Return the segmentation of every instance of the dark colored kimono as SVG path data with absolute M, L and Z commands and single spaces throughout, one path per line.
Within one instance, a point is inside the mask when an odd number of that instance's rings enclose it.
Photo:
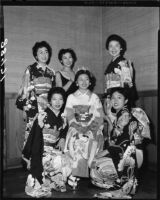
M 63 153 L 55 148 L 60 139 L 63 138 L 65 139 L 67 131 L 67 127 L 60 112 L 57 117 L 51 108 L 47 108 L 44 112 L 39 113 L 38 116 L 34 122 L 27 140 L 22 153 L 24 157 L 31 160 L 31 166 L 27 180 L 25 191 L 30 196 L 38 197 L 40 194 L 46 191 L 50 192 L 52 188 L 54 189 L 58 186 L 64 186 L 65 184 L 66 178 L 71 172 L 69 160 Z M 55 125 L 57 129 L 55 132 Z M 68 163 L 65 165 L 61 163 Z M 45 186 L 45 191 L 43 190 Z
M 24 144 L 26 143 L 28 136 L 34 121 L 36 117 L 36 114 L 47 107 L 47 94 L 50 88 L 55 86 L 55 72 L 47 66 L 46 67 L 45 71 L 43 71 L 41 67 L 40 69 L 37 63 L 33 63 L 35 64 L 28 66 L 24 74 L 22 84 L 17 98 L 16 103 L 17 108 L 26 112 L 26 124 L 25 135 Z
M 105 150 L 97 154 L 92 164 L 91 175 L 92 183 L 100 187 L 108 189 L 108 193 L 104 193 L 104 197 L 116 197 L 118 198 L 125 197 L 125 195 L 134 194 L 137 186 L 137 170 L 141 165 L 143 161 L 143 138 L 150 138 L 149 121 L 146 115 L 142 109 L 138 108 L 134 108 L 131 112 L 125 107 L 117 113 L 117 117 L 113 125 L 113 129 L 110 135 L 109 140 L 105 142 Z
M 115 60 L 110 62 L 104 74 L 105 74 L 105 82 L 106 84 L 105 89 L 105 93 L 108 93 L 109 95 L 110 89 L 110 88 L 117 87 L 126 87 L 130 88 L 131 93 L 130 91 L 131 99 L 133 100 L 132 104 L 134 105 L 135 102 L 138 98 L 138 96 L 135 83 L 135 72 L 133 67 L 131 63 L 122 56 L 120 56 L 115 59 Z M 128 83 L 128 82 L 133 84 L 132 85 L 131 87 Z

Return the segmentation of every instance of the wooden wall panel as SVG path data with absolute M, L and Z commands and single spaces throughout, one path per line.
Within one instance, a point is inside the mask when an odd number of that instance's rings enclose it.
M 111 58 L 106 51 L 105 46 L 106 38 L 111 34 L 119 34 L 126 39 L 128 49 L 125 56 L 132 61 L 133 61 L 136 72 L 136 79 L 137 87 L 139 91 L 149 90 L 153 90 L 158 88 L 157 82 L 158 58 L 158 40 L 159 18 L 159 7 L 104 7 L 102 14 L 103 18 L 102 21 L 103 27 L 102 32 L 103 40 L 102 38 L 103 50 L 103 61 L 104 71 Z
M 143 97 L 140 96 L 139 100 L 137 102 L 137 106 L 138 106 L 144 109 L 150 120 L 151 124 L 151 130 L 152 144 L 153 142 L 156 146 L 157 144 L 157 138 L 158 132 L 157 127 L 158 119 L 157 121 L 158 117 L 158 111 L 157 96 Z
M 157 92 L 154 92 L 150 91 L 146 93 L 144 92 L 139 93 L 139 99 L 137 102 L 137 106 L 138 106 L 145 110 L 145 111 L 149 118 L 151 126 L 150 125 L 151 136 L 151 140 L 146 146 L 146 154 L 147 158 L 146 158 L 148 165 L 149 168 L 156 171 L 157 169 L 157 146 L 158 138 L 157 140 L 158 134 L 158 115 L 157 110 L 158 112 L 157 96 Z
M 24 138 L 24 133 L 25 123 L 23 119 L 22 111 L 18 110 L 15 105 L 16 98 L 16 94 L 7 94 L 6 97 L 5 102 L 6 114 L 5 112 L 6 118 L 6 127 L 5 131 L 6 135 L 5 140 L 5 164 L 7 168 L 21 165 L 21 154 Z
M 12 93 L 13 92 L 17 92 L 21 83 L 21 78 L 26 67 L 34 61 L 32 54 L 32 47 L 36 41 L 47 40 L 53 48 L 53 55 L 51 60 L 50 67 L 56 70 L 60 69 L 61 67 L 57 57 L 58 53 L 61 48 L 73 48 L 77 55 L 78 59 L 76 63 L 75 70 L 79 66 L 87 66 L 97 76 L 97 84 L 95 90 L 101 92 L 103 91 L 103 85 L 100 83 L 103 78 L 102 55 L 102 9 L 97 7 L 85 7 L 63 6 L 55 7 L 57 6 L 4 6 L 4 18 L 5 36 L 8 40 L 6 58 L 7 58 L 6 65 L 7 69 L 6 76 L 6 92 Z

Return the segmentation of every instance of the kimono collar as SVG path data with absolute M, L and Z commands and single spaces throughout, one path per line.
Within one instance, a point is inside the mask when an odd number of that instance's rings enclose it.
M 76 95 L 78 96 L 82 95 L 80 96 L 86 95 L 90 96 L 90 90 L 88 90 L 84 93 L 82 93 L 79 89 L 76 91 Z
M 60 111 L 57 113 L 55 113 L 55 112 L 51 106 L 49 104 L 48 108 L 53 112 L 56 117 L 58 117 L 60 113 Z
M 128 106 L 124 106 L 121 110 L 118 111 L 117 116 L 117 120 L 124 112 L 128 112 L 129 114 L 129 111 L 127 107 Z
M 37 67 L 36 65 L 37 69 L 43 69 L 41 70 L 45 71 L 47 67 L 47 65 L 42 66 L 41 64 L 37 62 Z M 45 68 L 45 69 L 44 70 L 44 68 Z
M 115 63 L 116 62 L 117 63 L 122 60 L 125 60 L 125 58 L 121 55 L 119 56 L 113 60 L 112 59 L 111 63 Z

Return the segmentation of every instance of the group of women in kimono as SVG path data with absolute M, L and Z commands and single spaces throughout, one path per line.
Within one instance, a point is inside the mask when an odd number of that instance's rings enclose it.
M 106 189 L 102 197 L 109 198 L 117 198 L 129 197 L 135 193 L 138 184 L 137 177 L 137 170 L 142 165 L 143 159 L 143 142 L 145 138 L 150 138 L 149 121 L 147 116 L 143 110 L 135 106 L 136 97 L 136 91 L 134 79 L 134 72 L 131 62 L 124 58 L 124 54 L 126 50 L 126 43 L 124 39 L 117 35 L 111 35 L 106 42 L 106 48 L 112 57 L 112 59 L 105 72 L 105 89 L 102 101 L 97 94 L 93 92 L 96 80 L 93 74 L 87 69 L 83 67 L 74 72 L 73 68 L 77 59 L 75 52 L 71 49 L 61 49 L 57 57 L 62 65 L 62 70 L 56 72 L 48 66 L 52 55 L 52 50 L 50 46 L 46 41 L 36 42 L 32 49 L 36 62 L 26 68 L 22 83 L 16 102 L 17 108 L 22 109 L 26 116 L 26 125 L 24 143 L 22 153 L 22 157 L 28 170 L 28 175 L 25 188 L 26 194 L 35 197 L 51 196 L 53 190 L 65 192 L 67 183 L 74 189 L 76 188 L 79 180 L 83 177 L 88 177 L 93 185 Z

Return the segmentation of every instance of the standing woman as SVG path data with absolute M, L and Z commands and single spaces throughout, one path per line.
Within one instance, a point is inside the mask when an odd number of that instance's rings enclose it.
M 115 34 L 108 36 L 106 43 L 106 50 L 107 48 L 109 54 L 111 55 L 112 59 L 107 68 L 105 71 L 105 93 L 108 93 L 110 89 L 110 88 L 117 87 L 123 87 L 125 86 L 131 89 L 132 91 L 132 97 L 133 103 L 132 101 L 133 105 L 135 100 L 136 101 L 138 97 L 136 92 L 135 83 L 135 72 L 133 67 L 131 61 L 126 59 L 124 56 L 125 53 L 127 49 L 127 44 L 125 40 L 120 36 Z
M 54 70 L 48 67 L 52 54 L 52 49 L 49 44 L 45 41 L 40 41 L 42 42 L 36 42 L 32 49 L 32 52 L 34 57 L 36 61 L 31 65 L 28 66 L 24 73 L 21 88 L 20 88 L 16 102 L 16 105 L 18 109 L 25 111 L 26 115 L 26 120 L 27 124 L 26 125 L 25 133 L 24 146 L 26 142 L 32 126 L 35 119 L 38 113 L 46 108 L 48 103 L 47 98 L 47 94 L 50 89 L 51 88 L 55 86 L 55 74 Z
M 111 89 L 111 88 L 118 87 L 126 87 L 130 89 L 128 90 L 131 90 L 132 97 L 130 98 L 132 99 L 131 103 L 134 108 L 135 104 L 135 103 L 138 98 L 135 82 L 135 72 L 130 60 L 127 60 L 124 56 L 125 53 L 127 49 L 127 44 L 125 40 L 120 36 L 115 34 L 111 34 L 107 39 L 106 42 L 106 48 L 111 56 L 112 57 L 111 61 L 107 67 L 104 74 L 105 74 L 105 93 L 104 108 L 105 114 L 107 114 L 110 118 L 113 123 L 115 116 L 116 118 L 114 109 L 111 110 L 110 97 L 109 93 Z
M 58 54 L 58 58 L 63 67 L 61 71 L 56 72 L 56 86 L 62 87 L 66 92 L 67 96 L 75 91 L 74 83 L 75 77 L 75 72 L 74 74 L 73 68 L 77 59 L 76 53 L 71 49 L 70 48 L 68 49 L 61 49 Z

